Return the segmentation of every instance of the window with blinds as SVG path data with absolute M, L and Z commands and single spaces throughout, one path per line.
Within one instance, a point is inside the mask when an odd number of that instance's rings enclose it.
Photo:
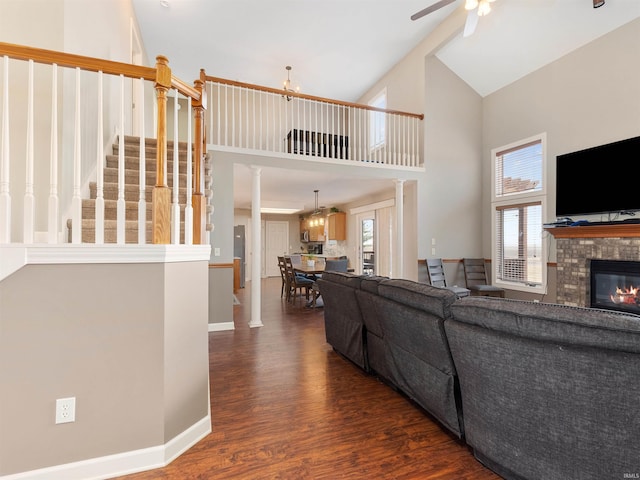
M 493 151 L 494 188 L 493 193 L 494 226 L 492 264 L 495 283 L 506 288 L 543 293 L 546 283 L 545 246 L 542 241 L 545 194 L 544 184 L 545 164 L 545 139 L 543 135 L 508 146 Z
M 497 244 L 495 249 L 499 252 L 495 265 L 497 278 L 503 281 L 514 282 L 531 287 L 539 286 L 543 283 L 542 272 L 542 208 L 541 202 L 527 205 L 515 205 L 495 208 L 496 216 L 495 223 Z
M 527 144 L 497 152 L 495 156 L 495 170 L 496 176 L 495 187 L 495 196 L 498 198 L 516 194 L 538 192 L 542 191 L 542 175 L 543 171 L 542 166 L 542 140 L 537 140 Z

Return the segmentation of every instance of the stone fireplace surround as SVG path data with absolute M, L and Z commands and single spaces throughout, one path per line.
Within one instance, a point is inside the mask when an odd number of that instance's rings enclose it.
M 600 226 L 556 227 L 548 230 L 556 239 L 557 261 L 557 303 L 575 306 L 589 307 L 590 301 L 590 259 L 640 261 L 640 227 L 628 225 L 624 226 Z

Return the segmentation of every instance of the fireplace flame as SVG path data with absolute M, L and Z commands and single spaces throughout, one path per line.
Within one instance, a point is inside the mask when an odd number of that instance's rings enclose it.
M 623 289 L 617 286 L 615 294 L 609 295 L 613 303 L 620 304 L 630 304 L 635 305 L 639 303 L 638 294 L 638 287 L 631 287 Z

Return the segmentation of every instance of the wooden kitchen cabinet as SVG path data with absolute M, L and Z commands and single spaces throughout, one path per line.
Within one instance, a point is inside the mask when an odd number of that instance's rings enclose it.
M 335 212 L 337 213 L 332 213 L 327 217 L 328 225 L 328 240 L 346 240 L 346 212 Z
M 301 220 L 301 231 L 308 231 L 308 242 L 321 242 L 325 241 L 325 221 L 324 217 L 314 217 Z

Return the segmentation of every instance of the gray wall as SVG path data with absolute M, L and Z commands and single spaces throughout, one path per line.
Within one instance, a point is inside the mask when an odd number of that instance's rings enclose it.
M 207 286 L 206 261 L 170 264 L 27 265 L 0 283 L 0 333 L 0 432 L 0 475 L 31 470 L 162 445 L 209 415 L 208 394 Z M 56 398 L 76 397 L 76 422 L 54 425 Z

